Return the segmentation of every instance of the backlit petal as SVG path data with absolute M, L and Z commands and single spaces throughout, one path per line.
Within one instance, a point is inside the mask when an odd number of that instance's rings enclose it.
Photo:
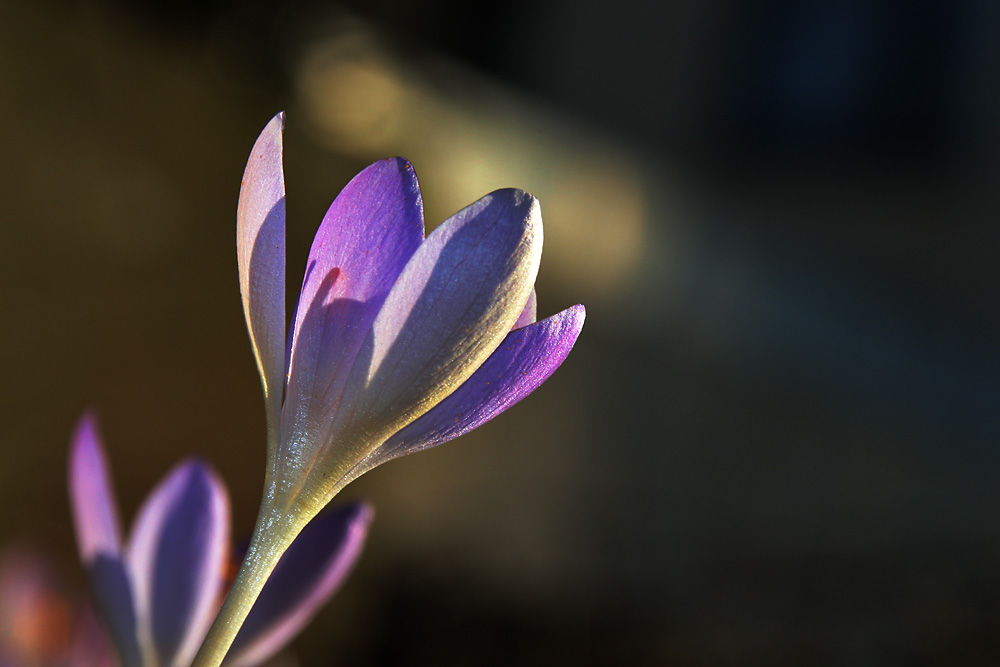
M 128 558 L 135 584 L 141 636 L 148 638 L 162 666 L 186 666 L 190 663 L 216 611 L 229 543 L 229 500 L 224 486 L 212 470 L 200 462 L 190 461 L 178 465 L 150 495 L 138 514 L 130 541 Z
M 523 312 L 537 274 L 542 244 L 541 221 L 537 200 L 520 190 L 499 190 L 487 196 L 451 217 L 430 235 L 405 268 L 375 320 L 364 354 L 371 362 L 357 365 L 348 389 L 361 396 L 355 406 L 360 429 L 391 434 L 432 407 L 466 380 L 494 351 Z
M 393 158 L 372 164 L 354 178 L 334 200 L 316 235 L 311 250 L 295 316 L 285 412 L 290 419 L 283 427 L 286 442 L 296 440 L 295 430 L 316 430 L 316 425 L 328 424 L 339 403 L 339 396 L 352 365 L 374 319 L 401 271 L 423 240 L 423 216 L 421 195 L 413 168 L 404 158 Z
M 360 555 L 373 514 L 372 507 L 362 503 L 354 503 L 322 512 L 307 525 L 284 554 L 267 582 L 232 646 L 227 662 L 235 667 L 247 667 L 262 663 L 282 648 L 303 629 L 316 613 L 335 593 L 346 579 Z
M 116 556 L 121 549 L 120 523 L 106 458 L 95 418 L 92 414 L 85 414 L 78 424 L 71 443 L 68 487 L 78 546 L 82 562 L 88 564 L 100 553 Z
M 283 112 L 271 120 L 256 141 L 244 172 L 237 212 L 237 245 L 240 286 L 245 316 L 265 393 L 269 428 L 275 433 L 285 377 L 285 191 L 282 161 L 282 137 L 284 118 Z
M 79 550 L 84 567 L 87 572 L 95 602 L 119 652 L 123 665 L 139 665 L 141 660 L 137 627 L 137 617 L 131 577 L 122 560 L 119 518 L 107 462 L 95 418 L 88 413 L 79 422 L 71 443 L 69 462 L 69 494 Z
M 577 305 L 542 321 L 510 332 L 495 352 L 461 387 L 424 415 L 386 441 L 364 464 L 357 474 L 391 459 L 438 445 L 473 430 L 518 402 L 540 386 L 563 362 L 574 345 L 584 322 L 585 312 L 583 305 Z

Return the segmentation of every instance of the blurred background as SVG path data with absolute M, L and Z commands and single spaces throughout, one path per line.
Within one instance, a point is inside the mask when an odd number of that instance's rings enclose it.
M 589 314 L 580 342 L 561 370 L 528 400 L 461 440 L 387 465 L 353 483 L 343 496 L 369 498 L 377 512 L 367 550 L 351 581 L 292 647 L 302 665 L 1000 665 L 1000 278 L 995 257 L 1000 246 L 1000 6 L 986 0 L 772 0 L 621 0 L 615 3 L 509 0 L 503 3 L 294 0 L 282 3 L 178 0 L 0 2 L 0 441 L 0 541 L 46 549 L 65 575 L 67 589 L 82 590 L 65 493 L 66 443 L 80 412 L 93 406 L 101 420 L 126 522 L 167 468 L 190 453 L 207 457 L 230 485 L 236 533 L 250 533 L 265 465 L 263 403 L 243 321 L 235 262 L 234 221 L 240 179 L 252 142 L 274 112 L 286 109 L 289 298 L 294 300 L 311 238 L 329 203 L 353 174 L 375 159 L 404 154 L 421 177 L 428 228 L 493 188 L 519 186 L 541 199 L 547 241 L 538 286 L 540 316 L 583 302 Z

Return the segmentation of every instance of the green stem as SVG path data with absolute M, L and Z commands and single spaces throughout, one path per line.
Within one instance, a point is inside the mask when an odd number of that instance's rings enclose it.
M 286 509 L 278 511 L 262 507 L 248 551 L 236 579 L 197 654 L 191 667 L 217 667 L 221 664 L 267 580 L 277 564 L 281 556 L 308 521 L 304 521 L 294 512 Z

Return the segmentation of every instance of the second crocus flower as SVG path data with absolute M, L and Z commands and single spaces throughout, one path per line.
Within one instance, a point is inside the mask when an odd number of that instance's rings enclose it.
M 79 423 L 71 445 L 69 461 L 69 490 L 80 556 L 89 576 L 94 597 L 123 667 L 189 667 L 219 607 L 230 558 L 230 515 L 228 495 L 222 480 L 203 462 L 191 459 L 178 464 L 151 493 L 138 512 L 127 543 L 123 539 L 107 461 L 94 418 L 87 416 Z M 373 512 L 368 505 L 353 503 L 322 514 L 301 533 L 282 558 L 237 637 L 227 664 L 244 667 L 262 664 L 293 638 L 340 586 L 360 554 Z M 106 665 L 103 654 L 76 656 L 74 664 Z M 104 646 L 99 642 L 90 642 L 97 650 Z

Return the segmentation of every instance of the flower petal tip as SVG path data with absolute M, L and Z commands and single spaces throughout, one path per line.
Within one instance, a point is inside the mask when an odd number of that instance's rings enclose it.
M 509 198 L 512 203 L 518 206 L 522 205 L 535 206 L 538 204 L 538 199 L 530 193 L 524 190 L 517 188 L 501 188 L 490 193 L 490 196 L 497 198 Z
M 486 197 L 498 204 L 506 205 L 523 215 L 526 222 L 532 226 L 540 226 L 541 222 L 540 209 L 540 203 L 537 197 L 526 191 L 515 188 L 503 188 L 492 192 Z
M 182 472 L 186 475 L 193 476 L 195 475 L 213 482 L 217 481 L 221 482 L 221 478 L 208 461 L 200 457 L 192 456 L 184 459 L 176 465 L 170 474 Z
M 103 458 L 103 451 L 98 454 L 98 450 L 103 450 L 100 441 L 100 435 L 97 429 L 97 416 L 94 411 L 89 409 L 82 414 L 73 431 L 73 437 L 70 441 L 70 475 L 76 467 L 85 463 L 84 457 L 99 455 Z
M 370 502 L 364 501 L 358 501 L 351 504 L 352 512 L 353 516 L 347 522 L 356 528 L 367 530 L 374 518 L 375 514 L 374 506 Z
M 94 411 L 87 410 L 78 423 L 71 441 L 68 476 L 68 488 L 80 555 L 84 563 L 89 564 L 99 553 L 118 554 L 121 545 L 120 526 L 116 504 L 110 481 L 110 473 Z
M 400 156 L 393 156 L 395 157 L 386 158 L 384 162 L 394 163 L 400 171 L 413 170 L 412 164 L 407 158 Z
M 282 135 L 285 127 L 285 111 L 280 111 L 269 120 L 260 134 L 257 141 L 259 142 L 263 139 L 268 138 L 273 138 L 275 134 Z

